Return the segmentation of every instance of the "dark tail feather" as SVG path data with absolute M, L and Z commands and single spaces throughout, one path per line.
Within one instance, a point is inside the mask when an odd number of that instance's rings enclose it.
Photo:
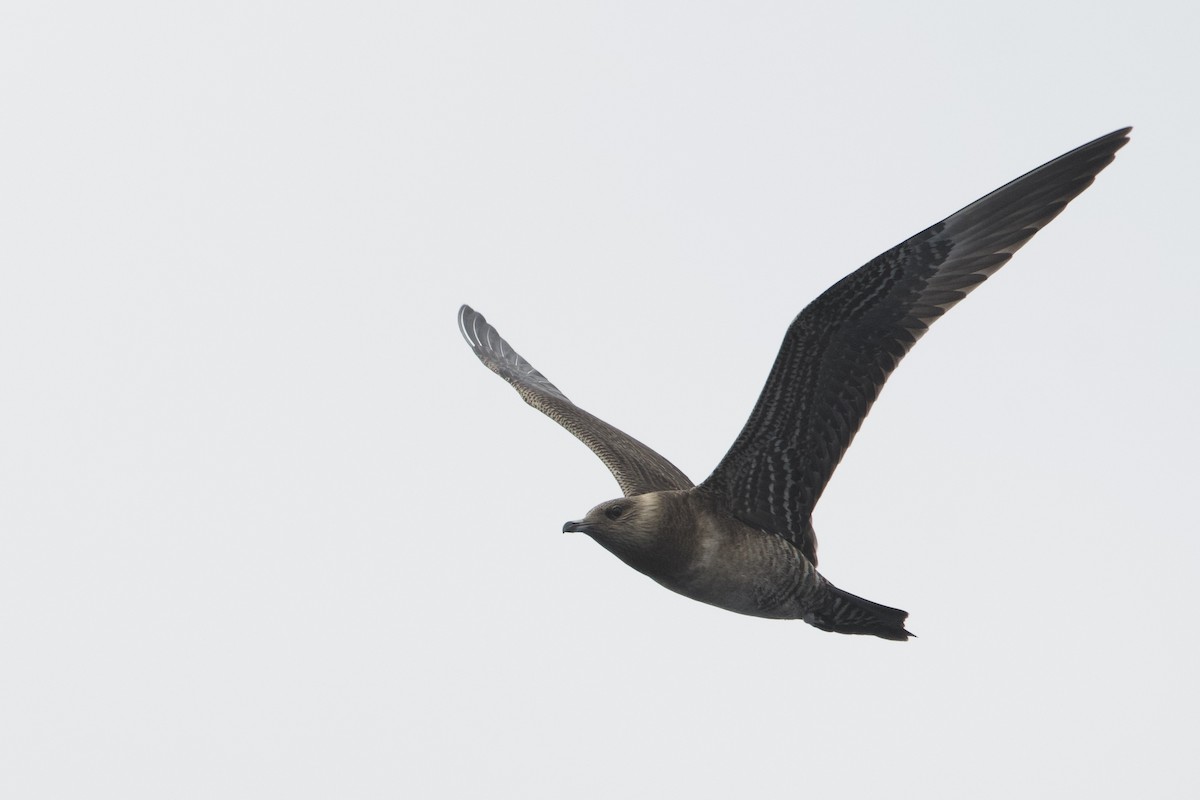
M 875 603 L 849 593 L 827 584 L 827 592 L 821 605 L 804 616 L 804 621 L 822 630 L 846 634 L 865 634 L 896 641 L 903 641 L 916 636 L 903 628 L 908 612 Z

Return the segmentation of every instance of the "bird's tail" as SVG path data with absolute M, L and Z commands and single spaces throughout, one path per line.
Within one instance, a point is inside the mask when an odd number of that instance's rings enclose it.
M 851 594 L 827 583 L 823 601 L 818 606 L 803 617 L 804 621 L 822 630 L 846 634 L 859 634 L 872 635 L 889 640 L 906 641 L 912 634 L 903 627 L 908 615 L 906 611 L 881 605 Z

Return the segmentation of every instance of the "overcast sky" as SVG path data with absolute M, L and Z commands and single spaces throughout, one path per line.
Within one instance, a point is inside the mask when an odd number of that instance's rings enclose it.
M 666 2 L 400 3 L 6 3 L 0 23 L 0 796 L 16 798 L 750 797 L 1195 797 L 1197 744 L 1197 342 L 1198 15 L 1195 4 Z M 907 644 L 734 615 L 669 593 L 561 524 L 620 491 L 599 460 L 475 361 L 454 325 L 458 304 L 471 303 L 573 400 L 661 451 L 698 482 L 709 474 L 744 423 L 790 320 L 814 296 L 873 256 L 1031 168 L 1125 124 L 1136 128 L 1114 164 L 1000 273 L 932 329 L 891 380 L 815 512 L 823 573 L 844 589 L 911 612 Z

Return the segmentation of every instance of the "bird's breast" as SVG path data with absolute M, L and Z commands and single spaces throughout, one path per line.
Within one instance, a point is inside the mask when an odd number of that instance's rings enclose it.
M 650 576 L 669 589 L 693 599 L 739 613 L 772 618 L 794 618 L 804 615 L 804 597 L 815 589 L 819 578 L 811 564 L 793 547 L 780 537 L 754 529 L 722 514 L 704 513 L 696 516 L 691 557 L 686 567 L 676 573 Z

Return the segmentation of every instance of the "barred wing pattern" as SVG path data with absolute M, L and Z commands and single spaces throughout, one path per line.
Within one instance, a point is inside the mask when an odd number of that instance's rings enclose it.
M 649 492 L 692 488 L 693 484 L 680 470 L 663 457 L 642 443 L 578 407 L 508 344 L 481 314 L 465 305 L 460 308 L 458 319 L 461 332 L 477 356 L 487 367 L 510 383 L 527 403 L 548 416 L 588 446 L 612 472 L 625 496 L 631 496 Z
M 720 496 L 734 515 L 751 525 L 785 536 L 816 565 L 816 543 L 811 524 L 812 510 L 891 371 L 931 324 L 1005 263 L 1026 242 L 1087 187 L 1127 141 L 1127 127 L 1086 144 L 1022 176 L 876 258 L 831 287 L 800 313 L 791 325 L 756 406 L 731 449 L 700 489 Z

